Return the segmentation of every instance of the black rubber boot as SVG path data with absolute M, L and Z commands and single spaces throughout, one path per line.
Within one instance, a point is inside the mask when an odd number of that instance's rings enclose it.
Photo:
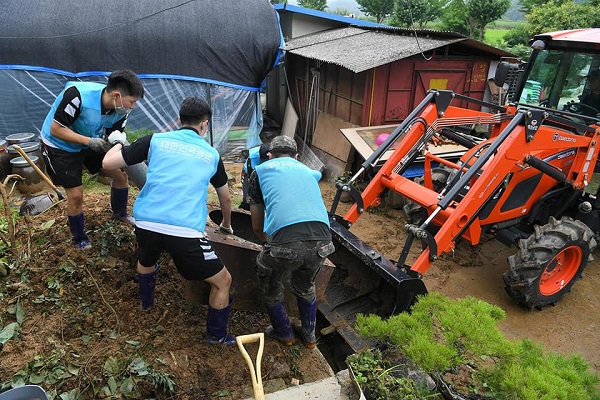
M 158 268 L 158 264 L 155 264 L 155 269 L 152 273 L 146 274 L 142 274 L 138 273 L 138 278 L 139 294 L 141 301 L 143 310 L 147 310 L 155 304 L 154 293 Z
M 68 216 L 68 222 L 70 230 L 73 236 L 73 243 L 74 247 L 84 250 L 92 247 L 88 237 L 85 232 L 85 221 L 83 212 L 75 216 Z
M 229 305 L 222 309 L 215 309 L 209 306 L 206 323 L 207 329 L 206 341 L 210 344 L 232 344 L 236 343 L 235 336 L 228 334 L 228 320 L 233 300 L 230 296 Z
M 314 349 L 316 346 L 316 337 L 315 333 L 316 321 L 316 300 L 309 302 L 303 298 L 297 297 L 298 308 L 301 321 L 301 328 L 299 329 L 301 338 L 305 346 L 310 349 Z
M 287 346 L 294 344 L 295 340 L 291 325 L 287 313 L 286 309 L 283 303 L 279 303 L 268 308 L 267 310 L 270 321 L 272 325 L 267 327 L 265 333 L 269 337 L 274 339 Z
M 127 214 L 128 194 L 128 188 L 115 188 L 111 186 L 111 197 L 110 199 L 113 218 L 126 222 L 133 224 L 135 224 L 135 220 Z

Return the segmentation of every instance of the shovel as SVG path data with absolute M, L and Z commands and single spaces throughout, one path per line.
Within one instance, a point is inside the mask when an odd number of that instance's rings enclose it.
M 54 191 L 58 197 L 58 201 L 54 202 L 49 194 L 39 195 L 41 196 L 35 196 L 29 199 L 21 206 L 20 213 L 25 214 L 35 215 L 45 211 L 59 202 L 65 199 L 64 195 L 60 192 L 47 175 L 42 172 L 39 168 L 18 145 L 14 144 L 13 147 L 28 163 L 40 176 Z
M 252 382 L 255 400 L 265 400 L 265 398 L 262 381 L 261 370 L 261 363 L 264 346 L 264 333 L 260 333 L 250 334 L 248 335 L 236 336 L 236 341 L 239 349 L 247 363 L 250 371 Z M 256 357 L 256 372 L 253 363 L 249 355 L 244 347 L 244 344 L 249 343 L 254 343 L 259 341 L 259 348 Z

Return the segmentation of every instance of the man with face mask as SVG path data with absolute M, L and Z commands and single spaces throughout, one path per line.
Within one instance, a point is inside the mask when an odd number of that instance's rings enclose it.
M 142 310 L 154 306 L 154 290 L 158 266 L 157 262 L 163 250 L 170 254 L 179 273 L 187 280 L 204 281 L 210 284 L 209 305 L 206 323 L 206 342 L 214 344 L 235 344 L 235 338 L 227 333 L 227 328 L 232 299 L 229 294 L 232 277 L 214 252 L 204 233 L 208 211 L 207 207 L 208 187 L 209 183 L 215 188 L 223 215 L 223 221 L 219 229 L 226 233 L 233 233 L 231 226 L 231 202 L 227 175 L 219 153 L 204 138 L 207 132 L 211 111 L 206 101 L 195 97 L 188 97 L 182 103 L 179 113 L 181 128 L 177 131 L 156 133 L 139 138 L 129 146 L 117 142 L 107 153 L 103 161 L 103 169 L 116 170 L 148 160 L 146 181 L 135 201 L 133 210 L 138 248 L 137 271 Z
M 91 243 L 85 231 L 83 208 L 83 188 L 82 181 L 83 165 L 92 175 L 100 171 L 104 155 L 112 145 L 103 138 L 110 134 L 117 138 L 124 139 L 123 131 L 129 113 L 144 94 L 143 84 L 137 75 L 129 70 L 119 70 L 110 74 L 107 84 L 88 82 L 68 82 L 64 90 L 58 95 L 44 121 L 41 132 L 45 162 L 54 183 L 64 187 L 66 192 L 68 222 L 73 238 L 73 243 L 76 248 L 83 249 L 91 248 Z M 132 223 L 132 219 L 127 214 L 128 188 L 128 177 L 122 170 L 102 171 L 112 179 L 111 186 L 111 206 L 114 218 Z

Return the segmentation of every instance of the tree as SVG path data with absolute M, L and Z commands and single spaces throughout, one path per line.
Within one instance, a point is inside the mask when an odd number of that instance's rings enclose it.
M 329 10 L 327 11 L 333 14 L 345 16 L 350 16 L 352 13 L 349 9 L 341 7 L 339 7 L 333 10 Z
M 271 4 L 274 4 L 287 3 L 287 0 L 270 0 Z
M 325 0 L 298 0 L 298 5 L 305 8 L 316 9 L 314 10 L 324 11 L 327 6 L 327 1 Z
M 600 5 L 596 5 L 592 2 L 586 3 L 578 3 L 570 0 L 558 5 L 550 2 L 541 7 L 533 9 L 526 17 L 529 24 L 529 32 L 531 36 L 541 33 L 562 30 L 600 26 Z
M 466 36 L 470 36 L 470 28 L 468 22 L 468 16 L 465 1 L 461 0 L 451 0 L 441 18 L 443 30 L 448 30 L 460 33 Z
M 428 22 L 431 22 L 439 18 L 443 14 L 445 5 L 446 4 L 444 0 L 397 0 L 393 9 L 391 24 L 395 26 L 415 27 L 417 24 L 419 29 L 424 28 Z
M 365 15 L 374 17 L 377 23 L 380 23 L 393 12 L 394 6 L 394 0 L 356 0 L 359 6 L 359 10 L 365 14 Z
M 470 36 L 473 37 L 476 30 L 479 32 L 479 41 L 483 41 L 483 38 L 486 26 L 490 23 L 500 19 L 510 7 L 510 0 L 467 0 L 466 4 L 469 21 L 470 31 Z
M 545 7 L 546 4 L 549 4 L 558 6 L 565 2 L 571 0 L 519 0 L 520 7 L 519 10 L 520 11 L 527 14 L 536 8 Z

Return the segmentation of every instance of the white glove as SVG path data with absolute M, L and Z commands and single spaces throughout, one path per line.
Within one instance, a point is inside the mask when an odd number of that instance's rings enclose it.
M 88 143 L 89 148 L 96 152 L 107 152 L 111 147 L 111 145 L 106 141 L 100 138 L 92 138 Z
M 115 129 L 108 137 L 108 142 L 112 145 L 116 145 L 114 144 L 120 143 L 123 145 L 127 144 L 127 139 L 126 134 L 120 131 L 116 130 Z
M 220 230 L 225 233 L 229 234 L 233 234 L 234 232 L 231 226 L 227 227 L 223 226 L 222 222 L 219 227 Z

